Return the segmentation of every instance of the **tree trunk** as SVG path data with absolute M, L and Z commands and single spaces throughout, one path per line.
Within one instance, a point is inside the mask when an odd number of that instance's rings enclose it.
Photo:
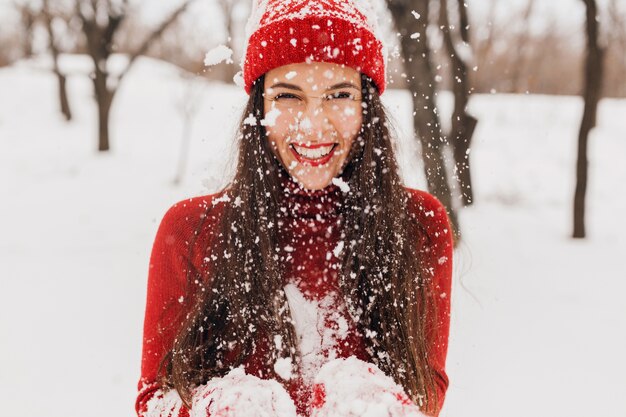
M 67 90 L 66 85 L 66 76 L 59 72 L 56 74 L 59 84 L 59 94 L 61 111 L 67 121 L 70 121 L 72 118 L 72 114 L 68 98 Z
M 455 168 L 456 175 L 464 207 L 473 204 L 473 195 L 470 165 L 470 150 L 471 140 L 478 120 L 466 112 L 470 91 L 468 77 L 468 64 L 459 53 L 453 32 L 448 17 L 447 0 L 440 0 L 440 27 L 443 33 L 444 43 L 450 58 L 452 69 L 451 73 L 452 77 L 451 83 L 454 96 L 454 108 L 451 123 L 451 129 L 448 135 L 454 150 Z M 464 47 L 469 49 L 469 45 L 465 39 L 469 38 L 469 33 L 467 13 L 462 0 L 453 0 L 458 2 L 459 10 L 460 29 L 461 41 L 465 43 Z
M 98 110 L 98 151 L 107 151 L 110 149 L 109 134 L 109 121 L 110 111 L 113 100 L 115 94 L 115 90 L 111 90 L 106 86 L 107 75 L 98 69 L 95 70 L 96 74 L 93 81 L 94 85 Z
M 98 122 L 99 132 L 98 151 L 107 151 L 110 149 L 109 138 L 109 118 L 112 99 L 112 94 L 110 97 L 98 102 L 98 117 L 99 115 Z
M 49 6 L 49 0 L 44 0 L 42 5 L 43 7 L 42 13 L 43 12 L 46 29 L 48 33 L 48 42 L 53 61 L 53 72 L 58 79 L 60 108 L 63 115 L 67 121 L 71 121 L 72 117 L 66 86 L 66 76 L 61 72 L 59 64 L 60 49 L 57 47 L 56 38 L 52 25 L 53 16 Z
M 598 43 L 598 31 L 597 9 L 595 0 L 583 0 L 586 6 L 586 21 L 587 51 L 585 67 L 584 108 L 578 140 L 578 156 L 576 170 L 577 180 L 574 198 L 574 225 L 573 238 L 584 238 L 586 234 L 585 225 L 585 201 L 587 182 L 588 164 L 587 153 L 588 137 L 590 132 L 596 124 L 597 107 L 600 97 L 602 84 L 604 51 Z
M 443 147 L 445 143 L 443 139 L 435 101 L 435 83 L 430 58 L 430 51 L 428 46 L 427 35 L 429 8 L 428 0 L 388 0 L 388 6 L 400 35 L 400 40 L 405 70 L 408 76 L 408 84 L 413 97 L 414 117 L 414 128 L 420 139 L 423 153 L 424 170 L 428 185 L 428 191 L 438 198 L 447 209 L 454 231 L 455 237 L 459 238 L 459 226 L 457 216 L 452 204 L 452 200 L 443 153 Z M 413 11 L 419 14 L 419 18 L 414 15 Z
M 465 0 L 456 0 L 458 6 L 459 20 L 459 30 L 462 41 L 469 45 L 470 43 L 470 37 L 469 30 L 470 28 L 468 15 L 467 10 L 468 6 Z

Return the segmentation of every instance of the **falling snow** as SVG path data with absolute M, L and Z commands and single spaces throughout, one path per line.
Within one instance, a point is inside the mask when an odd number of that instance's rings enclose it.
M 265 114 L 265 118 L 261 120 L 261 125 L 264 126 L 268 126 L 270 127 L 275 126 L 277 118 L 281 115 L 281 111 L 276 108 L 273 108 Z
M 497 416 L 501 410 L 516 416 L 531 416 L 539 406 L 548 415 L 621 415 L 616 401 L 592 401 L 607 395 L 617 398 L 625 389 L 624 334 L 614 330 L 626 327 L 621 285 L 624 220 L 618 215 L 625 200 L 617 191 L 626 172 L 618 157 L 625 154 L 623 135 L 624 100 L 602 99 L 595 132 L 592 188 L 596 196 L 590 199 L 589 227 L 592 237 L 584 242 L 569 242 L 567 214 L 572 187 L 571 172 L 581 102 L 578 97 L 475 94 L 470 105 L 480 120 L 472 155 L 475 164 L 476 206 L 463 212 L 464 240 L 459 249 L 459 290 L 439 297 L 450 297 L 458 314 L 452 324 L 455 342 L 450 345 L 448 367 L 452 382 L 446 400 L 446 415 Z M 78 350 L 52 346 L 49 353 L 68 365 L 68 372 L 59 381 L 66 383 L 68 375 L 90 382 L 90 389 L 73 399 L 79 409 L 90 410 L 102 397 L 124 399 L 98 403 L 103 415 L 124 415 L 135 393 L 127 388 L 139 370 L 139 355 L 121 368 L 129 353 L 141 350 L 137 336 L 143 316 L 142 299 L 145 289 L 135 283 L 147 274 L 147 253 L 163 212 L 182 195 L 196 195 L 219 190 L 230 172 L 225 163 L 231 150 L 233 127 L 241 113 L 241 91 L 231 86 L 206 82 L 209 105 L 198 113 L 188 178 L 178 187 L 170 187 L 172 150 L 178 148 L 180 138 L 172 94 L 186 88 L 186 82 L 164 63 L 141 57 L 126 81 L 127 92 L 115 100 L 119 112 L 128 116 L 113 119 L 114 131 L 130 132 L 140 123 L 145 134 L 117 143 L 118 152 L 96 157 L 83 139 L 93 134 L 87 117 L 79 117 L 70 124 L 61 122 L 46 100 L 32 100 L 54 85 L 53 74 L 23 65 L 0 69 L 0 88 L 12 99 L 0 102 L 1 129 L 4 178 L 15 178 L 6 184 L 7 197 L 2 231 L 15 250 L 5 250 L 0 260 L 8 275 L 6 294 L 23 294 L 50 314 L 42 316 L 26 310 L 20 320 L 4 322 L 10 332 L 23 335 L 24 344 L 3 344 L 4 376 L 23 375 L 34 381 L 38 375 L 54 375 L 55 361 L 40 361 L 37 366 L 21 366 L 32 359 L 22 345 L 37 346 L 38 332 L 22 332 L 38 322 L 41 329 L 79 328 Z M 390 89 L 383 98 L 400 125 L 399 158 L 405 180 L 414 187 L 425 188 L 413 148 L 410 93 Z M 38 401 L 29 401 L 32 393 L 18 377 L 14 398 L 4 404 L 8 414 L 63 416 L 64 397 L 55 390 L 38 390 Z M 70 95 L 78 110 L 90 108 L 90 84 L 75 74 Z M 40 239 L 25 239 L 23 218 L 41 219 L 42 201 L 58 201 L 47 207 Z M 560 358 L 549 363 L 554 378 L 537 379 L 516 369 L 542 370 L 548 358 Z M 92 361 L 95 352 L 103 368 L 99 379 L 75 364 Z M 21 297 L 6 297 L 1 316 L 8 317 L 20 309 Z M 530 383 L 541 395 L 530 403 L 516 401 Z M 576 378 L 560 378 L 571 373 L 575 363 L 576 373 L 599 384 L 580 384 Z M 160 405 L 181 406 L 177 393 L 171 391 Z M 503 365 L 507 352 L 524 352 L 516 356 L 514 369 Z M 452 107 L 453 97 L 439 93 L 443 111 Z M 131 165 L 124 156 L 135 147 L 152 151 L 137 153 Z M 121 350 L 98 342 L 103 338 L 120 341 Z M 97 225 L 99 245 L 87 245 Z M 129 321 L 128 327 L 110 319 L 112 314 Z M 593 356 L 595 361 L 580 361 L 581 351 Z M 92 284 L 85 286 L 85 272 L 93 275 Z M 129 238 L 120 248 L 120 230 Z M 487 397 L 491 403 L 493 412 L 483 408 Z M 76 297 L 78 287 L 84 289 L 86 297 Z M 28 263 L 35 252 L 39 262 Z M 54 283 L 54 298 L 47 290 Z M 59 195 L 84 197 L 59 199 Z M 548 254 L 551 262 L 540 262 Z
M 332 183 L 340 188 L 343 193 L 347 193 L 350 191 L 350 187 L 343 179 L 339 177 L 336 177 L 332 179 Z
M 232 59 L 233 51 L 228 47 L 224 45 L 219 45 L 214 48 L 208 51 L 205 56 L 204 61 L 204 65 L 208 67 L 213 66 L 225 61 L 228 65 L 233 63 Z
M 276 360 L 274 367 L 276 374 L 285 380 L 290 380 L 292 376 L 293 367 L 292 362 L 290 358 L 280 358 Z
M 243 121 L 243 122 L 245 125 L 256 126 L 257 124 L 257 119 L 253 114 L 249 114 Z

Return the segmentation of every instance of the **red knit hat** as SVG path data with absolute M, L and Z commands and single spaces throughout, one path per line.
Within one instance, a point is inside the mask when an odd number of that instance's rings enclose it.
M 381 94 L 385 89 L 385 61 L 382 41 L 375 34 L 375 18 L 371 7 L 366 0 L 254 0 L 252 15 L 246 29 L 248 41 L 242 65 L 245 89 L 248 94 L 254 82 L 262 75 L 272 69 L 288 64 L 313 61 L 343 64 L 365 74 L 373 80 Z

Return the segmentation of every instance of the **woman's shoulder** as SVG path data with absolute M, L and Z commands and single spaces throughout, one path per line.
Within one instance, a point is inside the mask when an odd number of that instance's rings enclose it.
M 181 200 L 170 206 L 164 215 L 161 221 L 160 229 L 172 231 L 179 235 L 197 231 L 201 223 L 216 219 L 225 201 L 228 201 L 228 195 L 224 189 L 216 193 L 192 197 Z
M 426 220 L 429 222 L 435 221 L 439 222 L 444 221 L 448 221 L 447 211 L 445 207 L 438 198 L 426 191 L 404 186 L 405 189 L 409 195 L 409 209 L 421 220 Z
M 408 207 L 409 211 L 420 225 L 424 228 L 431 240 L 442 242 L 449 243 L 453 240 L 451 225 L 446 208 L 437 197 L 425 191 L 408 187 L 404 187 L 409 195 L 409 200 Z

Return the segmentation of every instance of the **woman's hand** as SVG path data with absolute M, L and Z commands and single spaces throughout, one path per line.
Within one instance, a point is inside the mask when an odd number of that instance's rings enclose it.
M 311 403 L 311 417 L 420 417 L 424 416 L 399 385 L 381 371 L 376 365 L 362 361 L 354 357 L 350 357 L 346 359 L 335 359 L 322 366 L 314 381 L 313 392 Z
M 190 417 L 297 417 L 296 407 L 290 396 L 280 383 L 275 380 L 264 380 L 252 375 L 248 375 L 241 367 L 233 370 L 224 377 L 212 379 L 206 384 L 195 389 L 193 396 Z

